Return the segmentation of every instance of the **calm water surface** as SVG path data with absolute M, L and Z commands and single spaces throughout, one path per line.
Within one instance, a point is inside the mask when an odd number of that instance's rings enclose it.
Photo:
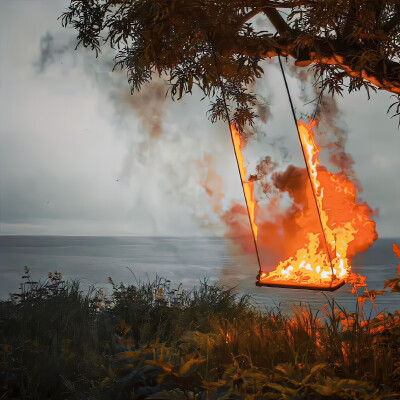
M 152 280 L 157 275 L 177 283 L 181 282 L 187 287 L 194 286 L 206 276 L 210 282 L 219 282 L 226 285 L 235 286 L 240 294 L 250 294 L 255 302 L 262 306 L 273 307 L 277 306 L 289 311 L 293 304 L 303 302 L 319 308 L 328 301 L 326 297 L 333 298 L 342 306 L 348 309 L 354 309 L 356 302 L 354 296 L 349 293 L 350 287 L 346 285 L 335 292 L 326 294 L 316 291 L 256 287 L 254 283 L 258 268 L 254 255 L 244 255 L 224 238 L 196 237 L 187 238 L 167 237 L 70 237 L 48 236 L 0 236 L 0 298 L 5 299 L 9 292 L 17 291 L 24 265 L 28 265 L 35 280 L 47 276 L 49 271 L 61 271 L 65 277 L 79 278 L 87 286 L 94 284 L 108 288 L 108 277 L 111 276 L 115 282 L 133 283 L 135 279 Z M 392 252 L 391 243 L 400 243 L 400 239 L 379 239 L 367 252 L 357 255 L 352 264 L 355 272 L 366 275 L 369 289 L 382 290 L 385 280 L 396 276 L 398 260 Z M 376 302 L 379 311 L 386 309 L 392 312 L 400 309 L 400 294 L 388 293 L 377 298 Z

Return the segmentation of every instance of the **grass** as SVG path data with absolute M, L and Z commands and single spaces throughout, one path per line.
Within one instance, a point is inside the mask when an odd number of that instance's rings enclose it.
M 0 303 L 0 399 L 238 399 L 385 399 L 400 398 L 400 312 L 382 314 L 368 320 L 361 311 L 347 312 L 331 301 L 321 310 L 316 311 L 306 307 L 296 307 L 290 317 L 276 310 L 262 311 L 252 306 L 249 297 L 237 297 L 232 289 L 211 285 L 205 281 L 190 292 L 163 279 L 131 285 L 117 285 L 111 280 L 113 291 L 108 297 L 100 290 L 82 291 L 78 281 L 64 281 L 60 273 L 52 274 L 43 282 L 32 282 L 27 268 L 20 292 Z

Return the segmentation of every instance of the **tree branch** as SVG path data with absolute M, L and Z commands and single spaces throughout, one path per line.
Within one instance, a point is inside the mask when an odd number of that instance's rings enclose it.
M 280 35 L 283 35 L 291 32 L 291 30 L 289 26 L 285 20 L 282 17 L 277 9 L 273 8 L 266 8 L 265 10 L 264 8 L 264 13 L 268 18 L 273 25 L 274 27 Z
M 261 0 L 257 1 L 252 1 L 250 6 L 262 9 L 267 8 L 283 8 L 287 9 L 295 7 L 298 7 L 302 5 L 306 5 L 310 0 L 278 1 L 270 1 Z M 243 2 L 237 1 L 233 2 L 235 7 L 244 8 L 249 8 L 249 0 L 243 0 Z M 112 4 L 119 4 L 128 3 L 130 0 L 112 0 Z
M 244 25 L 247 22 L 262 11 L 262 9 L 260 8 L 256 8 L 242 16 L 242 18 L 237 22 L 238 29 Z
M 400 64 L 392 61 L 386 61 L 384 78 L 378 70 L 368 71 L 364 69 L 358 71 L 353 64 L 356 55 L 362 53 L 362 49 L 351 47 L 346 43 L 332 43 L 328 46 L 323 40 L 315 40 L 314 44 L 314 48 L 308 48 L 304 50 L 309 56 L 309 63 L 320 64 L 337 67 L 345 71 L 348 76 L 356 78 L 363 78 L 380 89 L 394 93 L 400 94 L 400 83 L 397 71 L 400 71 Z M 243 43 L 237 42 L 239 46 L 231 51 L 252 56 L 260 56 L 263 58 L 271 58 L 277 56 L 279 52 L 285 56 L 289 56 L 297 60 L 299 59 L 297 50 L 293 44 L 293 38 L 285 37 L 280 37 L 275 40 L 275 44 L 268 44 L 255 38 L 243 38 Z

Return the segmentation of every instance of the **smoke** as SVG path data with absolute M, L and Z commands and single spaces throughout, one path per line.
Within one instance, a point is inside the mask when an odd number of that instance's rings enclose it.
M 271 113 L 269 104 L 268 103 L 266 100 L 266 99 L 260 97 L 259 95 L 259 103 L 257 103 L 256 113 L 261 122 L 265 124 L 267 123 Z M 263 102 L 260 101 L 263 100 Z
M 217 173 L 213 167 L 213 162 L 211 153 L 205 153 L 202 159 L 196 161 L 198 167 L 199 179 L 199 183 L 204 189 L 209 199 L 210 204 L 214 213 L 219 214 L 222 210 L 222 201 L 224 197 L 223 188 L 223 181 L 221 176 Z
M 273 189 L 274 195 L 270 197 L 268 203 L 257 207 L 258 223 L 258 238 L 257 242 L 260 255 L 264 270 L 269 271 L 273 269 L 279 262 L 291 256 L 300 248 L 305 247 L 307 240 L 308 233 L 321 233 L 321 228 L 317 211 L 311 187 L 306 169 L 290 165 L 283 171 L 276 171 L 271 174 L 269 184 Z
M 98 59 L 93 60 L 93 54 L 85 50 L 78 54 L 84 55 L 83 59 L 85 70 L 88 76 L 95 81 L 99 88 L 107 93 L 115 106 L 117 114 L 127 110 L 131 111 L 133 110 L 142 123 L 145 130 L 151 139 L 156 139 L 160 137 L 162 133 L 162 118 L 166 92 L 164 80 L 156 79 L 145 85 L 140 92 L 135 92 L 132 96 L 129 92 L 129 86 L 123 73 L 117 70 L 111 73 L 113 65 L 110 61 L 113 57 L 114 53 L 112 49 L 104 49 L 103 57 Z M 76 56 L 77 54 L 74 50 L 76 42 L 76 38 L 71 38 L 67 39 L 59 34 L 55 36 L 51 32 L 47 32 L 40 38 L 39 55 L 37 59 L 34 63 L 39 73 L 44 73 L 53 64 L 58 61 L 62 62 L 61 57 L 66 54 Z
M 115 113 L 120 116 L 120 120 L 124 121 L 132 113 L 140 122 L 141 126 L 136 132 L 137 137 L 126 137 L 128 144 L 128 151 L 123 161 L 120 175 L 125 179 L 130 180 L 134 171 L 135 163 L 138 162 L 144 165 L 151 163 L 151 147 L 155 145 L 160 139 L 163 133 L 163 117 L 165 112 L 167 100 L 165 94 L 166 89 L 164 81 L 160 79 L 156 79 L 144 85 L 141 91 L 132 94 L 128 92 L 128 85 L 126 81 L 122 80 L 122 84 L 115 85 L 110 94 L 110 97 L 114 105 Z
M 175 104 L 166 94 L 167 86 L 163 77 L 154 79 L 143 86 L 141 91 L 131 94 L 125 71 L 112 70 L 114 53 L 112 49 L 103 48 L 102 58 L 95 58 L 93 53 L 85 49 L 73 50 L 76 43 L 75 37 L 58 32 L 53 33 L 48 32 L 41 37 L 34 63 L 37 74 L 42 74 L 44 78 L 84 71 L 88 83 L 99 93 L 94 98 L 99 116 L 111 122 L 114 127 L 114 137 L 116 146 L 120 149 L 120 159 L 113 160 L 115 180 L 124 191 L 132 195 L 132 209 L 167 208 L 169 203 L 172 210 L 180 209 L 183 216 L 182 220 L 188 221 L 195 226 L 212 226 L 221 231 L 221 224 L 215 215 L 222 212 L 222 201 L 225 196 L 221 174 L 217 174 L 212 166 L 213 162 L 212 152 L 219 152 L 217 164 L 224 165 L 222 150 L 222 138 L 229 137 L 227 126 L 222 124 L 212 126 L 206 118 L 207 105 L 199 102 L 201 95 L 195 91 L 193 96 L 186 97 Z M 166 225 L 171 222 L 160 220 L 159 213 L 154 212 L 154 233 L 158 226 Z M 143 204 L 139 204 L 138 199 L 142 199 Z
M 165 82 L 155 80 L 151 82 L 143 87 L 143 89 L 140 93 L 129 94 L 124 91 L 115 94 L 114 100 L 117 107 L 122 106 L 134 111 L 136 115 L 140 120 L 150 139 L 155 140 L 159 138 L 163 133 L 162 120 L 164 110 L 164 106 L 166 98 L 165 93 Z
M 258 248 L 265 267 L 272 267 L 278 261 L 289 256 L 305 244 L 307 233 L 320 231 L 320 226 L 311 188 L 306 170 L 290 165 L 284 172 L 274 171 L 279 166 L 268 157 L 257 166 L 257 185 L 262 186 L 264 194 L 268 190 L 269 200 L 267 204 L 256 204 L 256 212 L 258 229 Z M 254 253 L 254 245 L 247 210 L 244 205 L 234 201 L 224 210 L 222 206 L 223 194 L 218 183 L 216 191 L 210 183 L 220 182 L 220 177 L 216 178 L 216 173 L 211 169 L 211 165 L 208 165 L 207 177 L 202 184 L 205 188 L 214 212 L 218 214 L 218 219 L 225 225 L 225 236 L 236 246 L 240 246 L 245 253 Z M 290 205 L 284 204 L 284 193 L 291 199 Z
M 356 175 L 354 168 L 354 162 L 353 158 L 345 149 L 348 136 L 348 131 L 343 123 L 342 114 L 339 110 L 335 97 L 323 95 L 320 100 L 316 114 L 316 118 L 319 122 L 317 132 L 319 135 L 318 139 L 322 147 L 328 151 L 329 155 L 329 164 L 346 175 L 355 185 L 360 194 L 362 191 L 362 186 Z
M 278 163 L 272 161 L 271 156 L 266 156 L 256 167 L 257 174 L 254 179 L 258 181 L 262 188 L 263 193 L 267 196 L 274 195 L 273 191 L 273 187 L 268 181 L 270 174 L 278 167 Z
M 175 127 L 171 129 L 171 103 L 165 96 L 165 83 L 161 78 L 144 85 L 140 93 L 130 94 L 126 78 L 119 72 L 110 73 L 110 64 L 95 64 L 83 57 L 87 73 L 107 96 L 113 107 L 104 107 L 106 112 L 116 116 L 117 135 L 123 135 L 126 151 L 121 163 L 119 176 L 121 183 L 129 184 L 132 176 L 145 170 L 137 168 L 138 164 L 152 168 L 156 163 L 167 175 L 165 185 L 169 187 L 169 195 L 183 206 L 190 208 L 192 214 L 207 226 L 224 223 L 226 236 L 249 252 L 254 251 L 246 207 L 236 202 L 226 203 L 222 177 L 216 170 L 211 152 L 195 152 L 201 145 L 202 136 L 195 137 L 191 125 L 182 129 L 178 119 L 174 118 Z M 255 174 L 249 177 L 260 190 L 258 194 L 260 205 L 255 208 L 260 227 L 259 241 L 263 251 L 282 257 L 292 252 L 293 248 L 302 244 L 307 233 L 320 227 L 310 189 L 304 190 L 309 185 L 305 169 L 290 166 L 284 171 L 278 171 L 280 164 L 270 156 L 263 156 L 255 169 Z M 348 133 L 344 127 L 336 122 L 341 116 L 336 103 L 333 99 L 323 97 L 320 102 L 317 116 L 320 120 L 318 143 L 328 152 L 330 164 L 356 182 L 351 156 L 344 151 Z M 40 41 L 40 54 L 36 63 L 38 70 L 42 73 L 57 61 L 58 57 L 71 50 L 71 44 L 61 44 L 48 32 Z M 300 100 L 306 102 L 316 95 L 315 89 L 309 89 L 310 74 L 303 69 L 299 72 Z M 267 124 L 271 116 L 270 104 L 266 101 L 257 106 L 260 123 Z M 119 133 L 133 122 L 132 114 L 138 129 L 131 128 L 132 134 Z M 288 151 L 280 145 L 283 150 L 287 157 Z M 193 115 L 199 111 L 192 109 Z
M 60 35 L 55 36 L 49 32 L 46 32 L 40 39 L 38 58 L 33 63 L 37 73 L 42 74 L 52 65 L 56 63 L 62 64 L 65 69 L 75 65 L 75 60 L 73 56 L 74 42 L 76 41 L 71 38 L 66 39 Z
M 54 46 L 54 38 L 48 31 L 40 40 L 40 50 L 38 60 L 34 64 L 37 68 L 39 72 L 44 72 L 45 69 L 54 62 L 55 54 L 62 54 L 66 48 L 64 46 L 60 48 L 56 49 Z
M 220 219 L 225 225 L 226 230 L 225 233 L 225 237 L 231 240 L 235 246 L 240 246 L 245 253 L 254 253 L 254 246 L 249 219 L 246 207 L 236 202 L 232 202 L 228 210 L 227 210 L 220 215 Z

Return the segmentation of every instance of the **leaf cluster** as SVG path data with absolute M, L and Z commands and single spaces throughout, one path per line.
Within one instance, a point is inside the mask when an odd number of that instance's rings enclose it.
M 193 1 L 174 0 L 162 1 L 150 0 L 117 2 L 108 0 L 72 0 L 68 9 L 61 17 L 63 26 L 71 26 L 78 31 L 78 43 L 95 51 L 97 56 L 102 44 L 108 43 L 116 51 L 115 66 L 126 70 L 132 90 L 140 90 L 143 84 L 149 82 L 154 74 L 168 79 L 170 96 L 179 99 L 185 94 L 192 92 L 194 86 L 200 87 L 205 96 L 214 99 L 209 110 L 212 121 L 230 119 L 242 128 L 245 123 L 252 123 L 255 115 L 251 110 L 256 101 L 256 96 L 248 90 L 248 86 L 254 83 L 263 71 L 259 64 L 261 58 L 258 54 L 234 53 L 227 50 L 246 37 L 257 38 L 261 43 L 270 41 L 269 35 L 264 32 L 256 32 L 251 24 L 242 22 L 246 15 L 247 7 L 221 7 L 221 4 L 210 1 Z M 229 116 L 226 111 L 232 111 Z
M 399 36 L 400 32 L 400 6 L 396 0 L 348 0 L 332 1 L 296 0 L 292 1 L 228 0 L 211 1 L 204 0 L 71 0 L 69 7 L 61 16 L 63 25 L 73 27 L 77 32 L 77 42 L 99 53 L 102 45 L 108 43 L 116 52 L 114 66 L 126 70 L 132 90 L 140 90 L 155 74 L 168 80 L 170 95 L 177 100 L 197 87 L 212 100 L 209 112 L 211 120 L 228 120 L 238 125 L 241 131 L 247 123 L 252 125 L 257 115 L 253 110 L 257 99 L 250 89 L 252 84 L 264 73 L 259 63 L 265 58 L 280 54 L 294 57 L 298 65 L 312 65 L 316 75 L 316 84 L 333 95 L 365 89 L 369 93 L 379 88 L 396 93 L 400 92 Z M 269 19 L 269 24 L 256 26 L 253 17 L 263 15 Z M 281 7 L 290 11 L 285 19 L 275 9 Z

